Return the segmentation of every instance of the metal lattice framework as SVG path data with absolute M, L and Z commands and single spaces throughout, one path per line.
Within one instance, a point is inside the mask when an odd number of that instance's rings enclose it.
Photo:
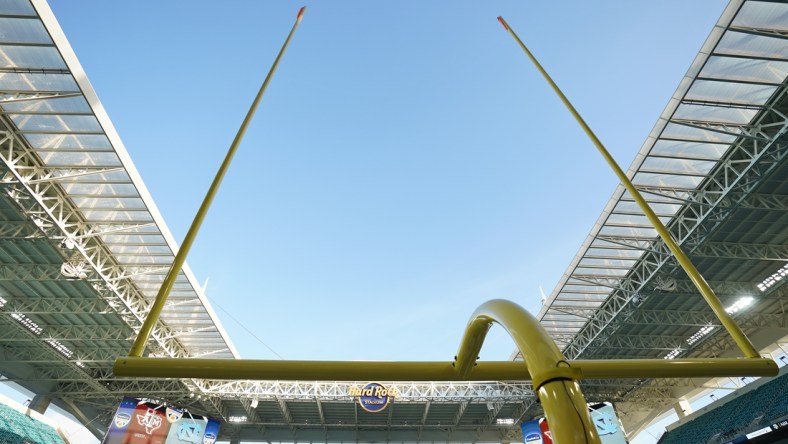
M 395 383 L 402 396 L 385 415 L 363 412 L 346 393 L 351 383 L 317 382 L 119 379 L 112 375 L 111 362 L 128 351 L 172 260 L 176 245 L 47 4 L 42 0 L 16 0 L 0 4 L 0 17 L 5 33 L 0 38 L 0 325 L 0 380 L 14 382 L 47 397 L 85 422 L 97 436 L 104 431 L 121 396 L 129 395 L 169 402 L 223 420 L 222 439 L 285 441 L 504 441 L 517 438 L 517 422 L 541 413 L 529 383 Z M 783 2 L 732 0 L 627 172 L 726 305 L 747 294 L 755 298 L 751 306 L 733 316 L 758 346 L 764 347 L 788 334 L 784 306 L 787 293 L 779 274 L 788 260 L 788 167 L 785 160 L 788 149 L 788 55 L 785 51 L 787 5 Z M 569 359 L 684 356 L 693 357 L 725 356 L 736 348 L 624 189 L 619 187 L 538 316 Z M 183 268 L 148 348 L 154 356 L 237 358 L 237 353 L 187 266 Z M 586 380 L 582 386 L 589 400 L 614 400 L 631 433 L 637 431 L 678 399 L 701 389 L 723 387 L 721 380 L 664 379 L 624 380 Z

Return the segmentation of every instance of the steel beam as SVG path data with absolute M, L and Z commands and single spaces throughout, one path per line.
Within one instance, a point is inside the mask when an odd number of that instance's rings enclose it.
M 653 325 L 657 324 L 683 326 L 692 326 L 703 327 L 712 325 L 717 326 L 719 325 L 718 321 L 712 313 L 692 310 L 661 310 L 639 309 L 627 315 L 621 322 L 629 324 Z M 771 313 L 743 313 L 736 317 L 737 322 L 744 328 L 767 327 L 787 327 L 788 321 L 784 315 Z
M 744 243 L 722 242 L 705 242 L 693 250 L 693 256 L 708 257 L 714 257 L 736 259 L 759 260 L 768 260 L 785 262 L 788 261 L 788 245 L 782 245 L 760 244 Z
M 398 382 L 390 385 L 399 391 L 398 401 L 406 402 L 458 402 L 463 400 L 496 401 L 509 401 L 535 398 L 529 381 L 505 383 L 445 382 L 416 383 Z M 349 399 L 347 393 L 349 387 L 359 385 L 354 383 L 340 382 L 261 381 L 244 380 L 238 381 L 227 381 L 205 380 L 203 388 L 205 393 L 220 396 L 229 396 L 233 395 L 259 399 L 280 398 L 299 400 L 310 400 L 316 398 L 327 400 Z
M 20 212 L 41 227 L 49 238 L 58 240 L 69 239 L 74 242 L 74 251 L 79 254 L 90 268 L 91 279 L 98 278 L 94 288 L 104 299 L 121 302 L 133 314 L 123 319 L 133 328 L 139 328 L 142 324 L 150 304 L 129 279 L 121 278 L 126 274 L 121 266 L 115 261 L 114 256 L 100 241 L 98 237 L 92 235 L 96 229 L 86 222 L 79 211 L 63 193 L 55 182 L 38 179 L 54 177 L 53 173 L 44 169 L 34 152 L 13 129 L 5 116 L 0 121 L 0 178 L 0 189 L 13 199 Z M 164 339 L 160 337 L 162 331 L 167 335 L 171 334 L 164 325 L 158 323 L 154 337 L 159 346 L 170 356 L 189 356 L 176 338 Z M 59 269 L 33 269 L 34 276 L 19 276 L 0 269 L 0 278 L 17 279 L 37 276 L 45 280 L 61 279 Z M 39 174 L 48 174 L 45 178 Z

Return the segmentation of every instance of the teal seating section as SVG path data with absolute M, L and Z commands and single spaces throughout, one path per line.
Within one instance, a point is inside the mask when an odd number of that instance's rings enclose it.
M 54 428 L 46 424 L 21 413 L 14 409 L 0 403 L 0 444 L 65 444 L 63 440 Z
M 770 425 L 788 414 L 788 373 L 771 381 L 692 420 L 663 435 L 658 444 L 715 444 L 727 442 L 737 437 Z

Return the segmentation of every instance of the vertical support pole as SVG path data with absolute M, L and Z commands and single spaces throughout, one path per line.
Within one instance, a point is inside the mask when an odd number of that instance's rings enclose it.
M 567 108 L 607 162 L 626 189 L 634 199 L 656 230 L 723 325 L 732 337 L 745 356 L 749 358 L 760 358 L 759 353 L 741 329 L 726 311 L 716 295 L 688 257 L 627 176 L 567 98 L 545 70 L 508 24 L 502 17 L 498 17 L 499 21 L 517 42 Z
M 200 207 L 194 220 L 191 225 L 157 294 L 156 298 L 130 351 L 129 356 L 141 357 L 153 328 L 160 316 L 167 298 L 184 263 L 193 242 L 236 151 L 274 73 L 293 35 L 301 21 L 306 8 L 302 7 L 298 12 L 296 20 L 256 96 L 231 145 Z

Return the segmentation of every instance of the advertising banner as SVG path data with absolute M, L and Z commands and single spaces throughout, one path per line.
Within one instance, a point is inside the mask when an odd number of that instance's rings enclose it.
M 600 437 L 602 444 L 628 444 L 628 442 L 612 404 L 608 402 L 589 405 L 589 412 L 592 420 Z M 525 444 L 553 444 L 552 437 L 546 418 L 539 419 L 525 422 L 521 424 Z
M 530 420 L 532 421 L 523 422 L 521 425 L 523 435 L 524 443 L 527 444 L 543 444 L 542 434 L 540 428 L 538 420 Z
M 387 407 L 399 394 L 397 389 L 392 387 L 388 387 L 380 383 L 375 382 L 371 382 L 362 387 L 349 387 L 346 395 L 358 398 L 358 402 L 361 408 L 366 411 L 372 413 L 378 413 L 384 411 Z
M 589 407 L 591 417 L 603 444 L 627 444 L 628 442 L 612 404 L 608 402 L 591 405 Z
M 214 444 L 219 434 L 219 422 L 213 419 L 189 413 L 188 411 L 144 401 L 129 397 L 124 397 L 101 444 Z

